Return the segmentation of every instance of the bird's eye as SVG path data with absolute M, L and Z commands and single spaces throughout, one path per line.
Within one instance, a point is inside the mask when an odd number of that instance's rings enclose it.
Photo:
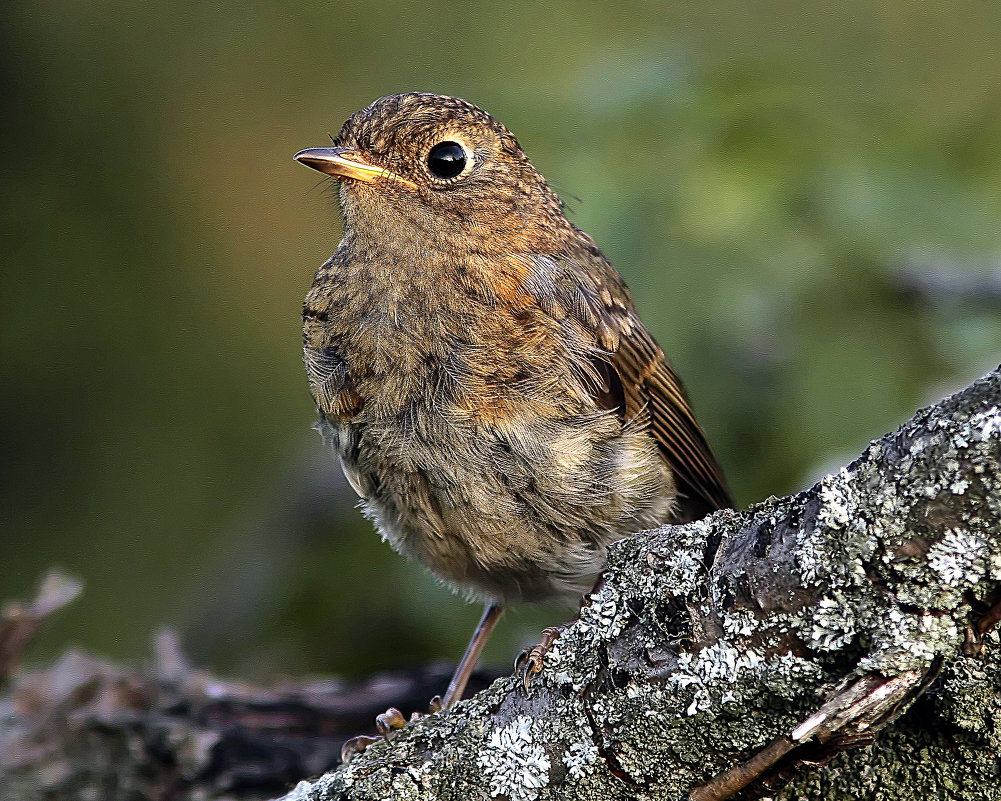
M 427 162 L 429 169 L 434 176 L 441 179 L 448 179 L 456 177 L 464 170 L 467 160 L 466 150 L 458 143 L 453 141 L 446 141 L 435 145 L 429 152 Z

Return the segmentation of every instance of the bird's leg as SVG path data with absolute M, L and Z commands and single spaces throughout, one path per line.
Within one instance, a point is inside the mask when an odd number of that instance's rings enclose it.
M 462 657 L 454 672 L 445 695 L 440 701 L 440 708 L 447 709 L 460 700 L 468 682 L 470 676 L 489 637 L 504 611 L 504 606 L 490 601 L 485 608 L 484 612 Z M 431 699 L 433 704 L 438 699 Z
M 460 700 L 468 682 L 469 678 L 490 635 L 505 609 L 502 605 L 492 602 L 487 604 L 483 614 L 463 655 L 454 672 L 444 697 L 434 696 L 429 705 L 429 712 L 433 713 L 449 708 Z M 392 707 L 376 717 L 376 727 L 382 737 L 388 739 L 408 723 L 423 716 L 416 711 L 409 720 L 396 708 Z M 355 755 L 364 751 L 380 738 L 361 735 L 348 740 L 342 748 L 341 759 L 346 762 Z

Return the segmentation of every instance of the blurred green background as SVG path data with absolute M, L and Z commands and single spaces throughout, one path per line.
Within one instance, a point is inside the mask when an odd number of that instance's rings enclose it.
M 463 95 L 505 122 L 629 282 L 647 323 L 676 363 L 742 504 L 802 488 L 927 403 L 983 374 L 1001 359 L 1001 4 L 987 2 L 701 3 L 488 3 L 66 2 L 9 0 L 0 7 L 0 254 L 0 599 L 27 595 L 43 570 L 56 563 L 87 580 L 87 592 L 44 636 L 32 653 L 43 660 L 72 642 L 119 658 L 140 658 L 158 624 L 175 624 L 198 664 L 257 676 L 313 671 L 358 675 L 373 669 L 458 656 L 478 613 L 391 552 L 364 522 L 316 433 L 300 355 L 300 305 L 315 268 L 336 246 L 341 228 L 330 188 L 290 158 L 301 147 L 323 144 L 349 114 L 386 92 L 424 90 Z M 521 611 L 507 616 L 486 658 L 502 665 L 565 610 Z

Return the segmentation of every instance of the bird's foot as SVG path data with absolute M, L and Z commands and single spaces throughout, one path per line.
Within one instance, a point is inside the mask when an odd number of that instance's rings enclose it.
M 539 643 L 533 647 L 524 649 L 516 659 L 514 668 L 515 674 L 521 681 L 526 694 L 528 694 L 531 677 L 543 669 L 546 656 L 554 643 L 562 633 L 573 621 L 544 629 Z
M 359 735 L 345 742 L 341 751 L 341 762 L 347 762 L 355 756 L 363 752 L 373 744 L 381 740 L 389 741 L 409 723 L 413 722 L 429 714 L 434 714 L 443 708 L 442 696 L 436 695 L 430 700 L 428 713 L 414 712 L 408 720 L 397 707 L 391 707 L 384 712 L 376 716 L 376 726 L 379 736 Z
M 381 739 L 380 737 L 364 735 L 358 735 L 348 740 L 342 745 L 341 754 L 340 753 L 342 763 L 346 763 L 352 760 L 356 756 L 364 752 L 367 748 Z

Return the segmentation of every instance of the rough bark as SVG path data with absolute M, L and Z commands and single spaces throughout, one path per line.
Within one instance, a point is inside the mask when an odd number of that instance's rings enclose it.
M 299 784 L 286 801 L 349 799 L 684 799 L 757 798 L 780 793 L 782 798 L 867 799 L 996 799 L 1001 793 L 1001 669 L 995 625 L 1001 606 L 1001 375 L 998 370 L 958 394 L 919 413 L 899 430 L 871 444 L 857 461 L 799 495 L 766 501 L 742 513 L 721 512 L 695 524 L 643 532 L 613 547 L 604 581 L 550 654 L 527 694 L 507 678 L 447 713 L 427 717 L 316 782 Z M 721 542 L 710 567 L 704 560 L 708 542 Z M 839 757 L 825 769 L 808 771 L 845 751 L 864 748 Z M 909 712 L 868 748 L 877 735 L 910 707 Z
M 555 646 L 528 692 L 506 677 L 448 712 L 426 717 L 316 781 L 300 783 L 287 801 L 346 799 L 708 799 L 1001 799 L 1001 649 L 995 628 L 1001 609 L 1001 370 L 974 385 L 917 415 L 896 432 L 873 443 L 857 461 L 799 495 L 767 501 L 741 513 L 723 511 L 700 523 L 640 533 L 614 546 L 605 580 Z M 225 685 L 185 667 L 170 647 L 155 668 L 144 672 L 124 671 L 71 656 L 47 671 L 20 677 L 0 705 L 0 799 L 106 799 L 260 798 L 262 776 L 288 778 L 333 762 L 335 711 L 347 691 L 288 686 L 265 692 Z

